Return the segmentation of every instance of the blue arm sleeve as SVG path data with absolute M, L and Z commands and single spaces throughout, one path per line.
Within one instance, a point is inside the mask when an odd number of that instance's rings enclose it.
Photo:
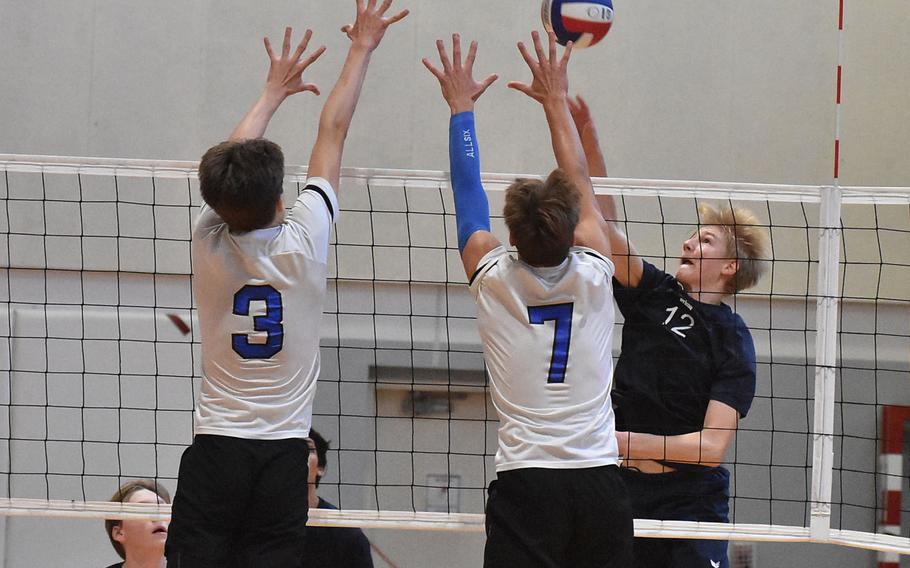
M 470 236 L 478 230 L 490 231 L 490 226 L 488 201 L 481 182 L 478 147 L 473 112 L 464 112 L 452 116 L 450 120 L 450 142 L 449 147 L 451 176 L 455 205 L 459 252 L 463 252 Z

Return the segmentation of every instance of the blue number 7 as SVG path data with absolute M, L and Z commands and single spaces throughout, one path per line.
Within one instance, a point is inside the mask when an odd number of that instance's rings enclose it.
M 565 379 L 571 335 L 573 308 L 573 303 L 565 303 L 552 305 L 528 307 L 529 320 L 530 324 L 543 324 L 548 321 L 554 321 L 554 336 L 550 367 L 549 368 L 548 383 L 563 383 Z
M 276 289 L 269 285 L 246 285 L 234 295 L 233 314 L 248 316 L 251 301 L 264 301 L 266 305 L 266 315 L 253 317 L 254 330 L 267 332 L 266 342 L 262 344 L 249 342 L 248 336 L 244 334 L 232 334 L 232 349 L 245 359 L 269 359 L 283 349 L 283 311 L 281 294 Z

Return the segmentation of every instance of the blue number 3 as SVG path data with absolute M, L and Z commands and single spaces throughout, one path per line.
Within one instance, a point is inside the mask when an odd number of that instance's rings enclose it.
M 249 316 L 251 301 L 264 301 L 266 305 L 266 315 L 253 316 L 254 330 L 267 332 L 267 338 L 265 343 L 250 343 L 248 335 L 238 333 L 232 334 L 232 346 L 234 351 L 245 359 L 267 359 L 272 357 L 283 348 L 283 311 L 281 294 L 276 289 L 269 285 L 246 285 L 234 295 L 233 310 L 234 315 Z
M 573 303 L 564 303 L 552 305 L 528 307 L 529 320 L 530 324 L 543 324 L 548 321 L 555 321 L 554 338 L 548 377 L 548 383 L 563 383 L 565 379 L 571 335 L 573 308 Z

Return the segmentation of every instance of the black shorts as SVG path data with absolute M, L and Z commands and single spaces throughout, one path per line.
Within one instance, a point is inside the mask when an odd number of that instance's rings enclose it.
M 308 507 L 307 484 L 307 462 L 309 449 L 304 439 L 254 440 L 198 434 L 181 459 L 178 482 L 165 551 L 169 568 L 226 567 L 253 567 L 298 568 L 303 560 Z
M 621 474 L 629 490 L 635 518 L 689 521 L 728 522 L 729 504 L 729 471 L 720 467 L 683 470 L 659 474 L 648 474 L 629 469 L 622 469 Z M 634 544 L 636 568 L 687 568 L 694 566 L 725 568 L 729 566 L 727 551 L 728 540 L 690 539 L 636 538 Z
M 621 480 L 616 465 L 581 469 L 548 469 L 536 468 L 520 469 L 497 473 L 498 480 L 491 482 L 486 512 L 487 541 L 484 553 L 485 568 L 504 567 L 560 567 L 585 568 L 627 567 L 632 565 L 633 520 L 627 491 Z

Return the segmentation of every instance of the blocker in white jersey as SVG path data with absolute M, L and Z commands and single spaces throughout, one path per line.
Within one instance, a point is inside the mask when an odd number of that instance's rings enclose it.
M 344 145 L 371 56 L 389 26 L 407 16 L 407 10 L 386 17 L 391 2 L 357 2 L 355 24 L 342 27 L 351 43 L 337 82 L 325 102 L 307 169 L 310 179 L 286 216 L 283 198 L 284 156 L 278 144 L 263 138 L 269 121 L 285 99 L 296 93 L 319 90 L 303 80 L 302 72 L 324 52 L 324 46 L 306 53 L 312 32 L 307 30 L 295 51 L 291 49 L 292 29 L 286 28 L 280 56 L 264 38 L 269 67 L 265 89 L 225 142 L 209 147 L 199 164 L 199 189 L 206 204 L 193 231 L 194 291 L 202 333 L 203 381 L 196 408 L 194 441 L 182 456 L 165 553 L 169 568 L 297 568 L 306 563 L 306 526 L 308 515 L 308 448 L 305 438 L 309 434 L 319 363 L 320 323 L 326 290 L 329 235 L 339 206 L 336 197 Z
M 442 69 L 423 59 L 423 63 L 437 79 L 450 109 L 449 150 L 459 249 L 463 266 L 478 306 L 478 325 L 490 378 L 491 394 L 500 422 L 496 460 L 497 479 L 490 483 L 486 511 L 485 568 L 580 566 L 623 567 L 632 565 L 633 524 L 627 492 L 619 477 L 617 444 L 611 400 L 613 308 L 611 249 L 594 196 L 578 134 L 569 114 L 566 69 L 571 48 L 557 58 L 556 37 L 550 33 L 548 52 L 544 50 L 537 32 L 532 33 L 537 62 L 521 42 L 518 48 L 535 77 L 531 84 L 509 83 L 543 105 L 558 166 L 545 180 L 517 179 L 506 190 L 503 214 L 516 254 L 509 254 L 490 229 L 489 204 L 481 182 L 478 139 L 473 116 L 474 103 L 497 76 L 493 75 L 478 83 L 471 74 L 478 44 L 473 41 L 463 62 L 459 35 L 454 34 L 451 60 L 441 39 L 436 41 Z
M 496 467 L 499 472 L 520 468 L 583 468 L 618 464 L 618 454 L 610 392 L 612 380 L 612 338 L 615 319 L 612 291 L 613 263 L 592 249 L 574 246 L 562 264 L 550 267 L 533 267 L 499 246 L 483 257 L 470 287 L 478 306 L 478 324 L 490 378 L 491 397 L 500 419 Z
M 310 178 L 284 222 L 276 226 L 235 234 L 211 208 L 204 206 L 193 233 L 194 291 L 201 326 L 203 378 L 195 413 L 195 433 L 254 439 L 306 438 L 310 430 L 314 395 L 319 371 L 319 328 L 325 296 L 329 237 L 338 205 L 334 190 L 326 179 Z

